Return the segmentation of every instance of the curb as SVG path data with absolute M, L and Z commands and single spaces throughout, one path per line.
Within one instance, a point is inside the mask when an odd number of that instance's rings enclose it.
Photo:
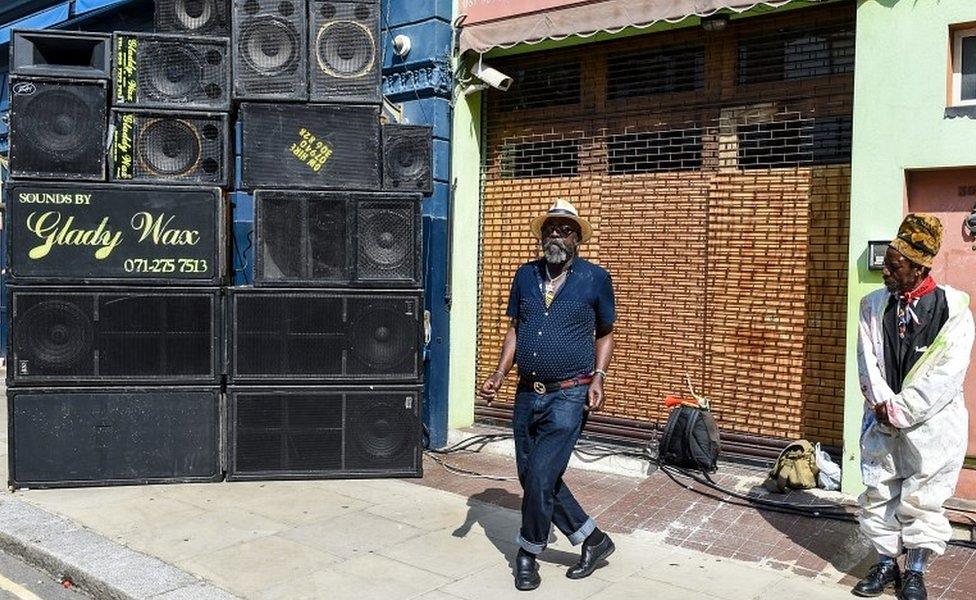
M 0 498 L 0 548 L 61 579 L 68 578 L 86 593 L 100 600 L 234 600 L 238 597 L 162 561 L 133 550 L 97 534 L 69 520 L 41 509 L 25 501 L 14 498 L 8 494 Z

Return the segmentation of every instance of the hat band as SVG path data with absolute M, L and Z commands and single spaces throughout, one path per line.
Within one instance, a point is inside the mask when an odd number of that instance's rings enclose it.
M 937 255 L 938 251 L 934 252 L 924 246 L 923 246 L 901 236 L 898 236 L 897 240 L 898 239 L 905 243 L 912 248 L 921 253 L 925 255 L 933 257 Z
M 566 209 L 551 209 L 547 214 L 547 216 L 569 216 L 578 218 L 578 215 L 575 213 Z

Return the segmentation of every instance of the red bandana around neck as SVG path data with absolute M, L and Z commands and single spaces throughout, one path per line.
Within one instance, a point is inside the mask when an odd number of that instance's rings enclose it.
M 907 328 L 910 321 L 919 323 L 919 319 L 913 309 L 914 304 L 921 298 L 932 292 L 936 289 L 936 282 L 930 273 L 917 287 L 906 293 L 901 293 L 897 295 L 899 301 L 897 306 L 898 332 L 899 338 L 904 338 L 907 332 Z

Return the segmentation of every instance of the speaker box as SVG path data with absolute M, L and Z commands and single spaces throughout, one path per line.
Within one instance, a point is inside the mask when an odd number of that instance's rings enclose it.
M 219 361 L 220 299 L 216 289 L 11 287 L 9 291 L 12 320 L 8 380 L 13 385 L 36 385 L 92 383 L 217 383 L 222 371 Z
M 80 32 L 38 30 L 34 31 L 16 30 L 11 33 L 11 54 L 10 73 L 14 75 L 29 76 L 66 77 L 76 79 L 109 79 L 111 68 L 111 38 L 109 34 Z
M 315 285 L 320 287 L 337 285 L 421 287 L 422 228 L 420 196 L 416 194 L 353 192 L 305 192 L 259 191 L 255 193 L 255 260 L 254 281 L 257 286 Z
M 228 387 L 228 479 L 267 479 L 349 477 L 422 477 L 422 428 L 420 417 L 422 386 L 363 386 L 354 387 Z
M 113 86 L 113 101 L 116 106 L 223 111 L 229 110 L 231 105 L 231 63 L 228 40 L 224 38 L 193 37 L 177 34 L 117 33 L 114 38 L 115 64 Z
M 382 125 L 383 147 L 383 189 L 420 192 L 429 196 L 433 190 L 432 162 L 433 158 L 432 135 L 432 128 L 428 126 L 391 124 Z
M 42 179 L 105 180 L 105 156 L 107 113 L 107 82 L 100 80 L 82 80 L 22 78 L 12 78 L 10 112 L 10 176 L 15 178 Z
M 367 103 L 382 104 L 381 81 L 382 59 L 379 51 L 380 29 L 380 0 L 309 0 L 309 42 L 310 96 L 312 101 Z
M 120 182 L 156 183 L 223 186 L 228 184 L 229 145 L 228 134 L 228 115 L 224 113 L 183 113 L 130 109 L 113 109 L 112 114 L 113 139 L 109 154 L 109 168 L 110 180 Z
M 121 388 L 92 389 L 72 388 L 8 389 L 10 485 L 15 488 L 28 487 L 34 488 L 175 482 L 208 482 L 221 480 L 220 449 L 220 396 L 218 388 Z
M 305 0 L 234 0 L 233 14 L 234 80 L 234 98 L 239 99 L 308 100 L 307 32 Z
M 81 283 L 183 285 L 194 284 L 218 286 L 223 282 L 226 270 L 225 227 L 227 208 L 219 189 L 162 187 L 128 185 L 12 181 L 7 184 L 7 279 L 14 284 L 46 283 L 57 284 Z
M 421 376 L 421 343 L 423 339 L 423 304 L 421 291 L 388 291 L 378 292 L 249 288 L 228 289 L 228 341 L 229 380 L 240 382 L 281 381 L 418 381 Z
M 261 188 L 292 188 L 318 190 L 339 189 L 380 190 L 380 106 L 366 105 L 297 105 L 245 103 L 241 105 L 242 137 L 242 187 L 249 190 Z
M 230 35 L 229 0 L 155 0 L 155 30 L 159 32 L 168 32 L 201 35 L 226 36 Z

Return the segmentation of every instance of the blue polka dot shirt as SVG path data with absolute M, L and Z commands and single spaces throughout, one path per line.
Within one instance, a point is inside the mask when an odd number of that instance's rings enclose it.
M 551 383 L 591 373 L 595 365 L 595 330 L 613 324 L 616 318 L 614 297 L 610 275 L 606 270 L 576 256 L 569 266 L 565 281 L 549 307 L 545 307 L 544 290 L 546 276 L 544 258 L 521 265 L 514 277 L 507 312 L 509 317 L 517 320 L 516 362 L 521 379 Z

